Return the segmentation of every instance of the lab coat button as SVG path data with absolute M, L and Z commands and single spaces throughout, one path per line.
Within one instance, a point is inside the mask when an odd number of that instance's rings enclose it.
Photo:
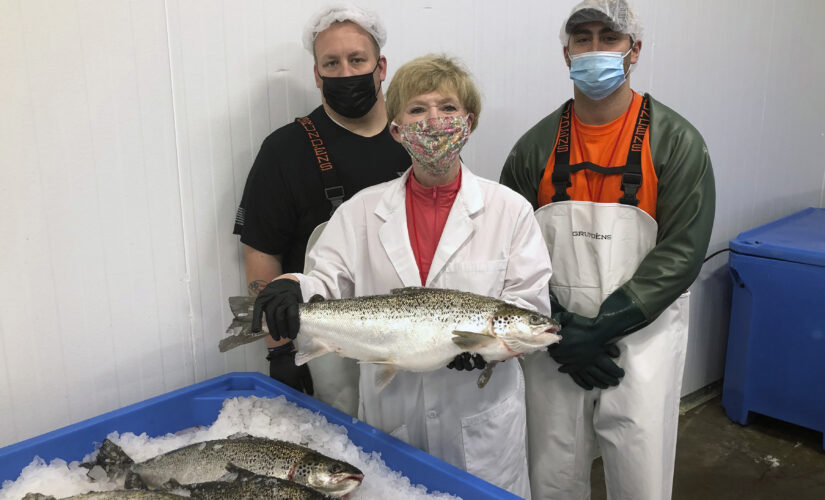
M 427 417 L 433 419 L 437 417 L 438 415 L 439 414 L 435 411 L 431 410 L 427 412 Z

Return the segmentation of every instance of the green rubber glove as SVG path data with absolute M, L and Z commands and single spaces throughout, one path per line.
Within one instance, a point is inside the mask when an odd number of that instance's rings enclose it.
M 604 352 L 595 358 L 592 364 L 588 365 L 574 365 L 570 364 L 562 365 L 559 369 L 560 372 L 569 374 L 576 384 L 587 390 L 591 390 L 595 387 L 602 389 L 618 385 L 625 373 L 623 369 L 616 364 L 611 358 L 617 358 L 621 354 L 617 344 L 609 343 L 604 345 Z
M 567 312 L 567 309 L 561 305 L 556 297 L 552 291 L 550 291 L 549 295 L 551 307 L 551 318 L 557 321 L 560 317 L 561 313 Z
M 604 388 L 617 384 L 624 372 L 611 358 L 617 357 L 618 349 L 611 343 L 616 339 L 637 330 L 646 324 L 646 317 L 626 292 L 620 288 L 610 295 L 602 304 L 597 317 L 589 318 L 566 311 L 560 313 L 557 319 L 562 326 L 560 333 L 562 340 L 548 348 L 549 355 L 561 365 L 560 371 L 570 373 L 576 383 L 588 390 L 594 387 Z

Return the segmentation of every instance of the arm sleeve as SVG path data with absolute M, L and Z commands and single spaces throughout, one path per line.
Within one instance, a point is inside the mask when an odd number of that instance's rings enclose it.
M 240 225 L 236 220 L 235 234 L 239 234 L 241 242 L 259 251 L 273 255 L 285 253 L 294 237 L 297 218 L 296 204 L 291 188 L 279 158 L 283 156 L 270 137 L 264 141 L 248 176 L 239 210 Z
M 501 298 L 518 306 L 530 309 L 549 316 L 551 312 L 549 293 L 549 283 L 552 272 L 551 264 L 548 251 L 537 221 L 529 204 L 523 202 L 512 235 L 512 242 L 505 274 L 504 285 Z
M 650 132 L 651 150 L 659 179 L 657 209 L 658 229 L 656 246 L 645 257 L 633 277 L 622 286 L 642 311 L 648 321 L 652 321 L 682 293 L 686 291 L 700 271 L 710 239 L 715 211 L 715 187 L 711 162 L 706 145 L 700 134 L 685 120 L 672 111 L 659 105 L 660 113 L 658 117 L 653 112 Z
M 536 160 L 531 158 L 532 154 L 518 141 L 509 154 L 502 169 L 499 182 L 520 194 L 531 203 L 534 210 L 538 209 L 538 189 L 541 179 L 535 167 Z
M 538 192 L 545 169 L 547 163 L 553 150 L 558 133 L 558 126 L 563 106 L 542 120 L 522 136 L 514 146 L 508 156 L 502 169 L 499 182 L 520 194 L 531 203 L 533 210 L 538 209 Z

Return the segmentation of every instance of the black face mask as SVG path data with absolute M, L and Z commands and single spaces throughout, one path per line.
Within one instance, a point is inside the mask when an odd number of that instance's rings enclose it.
M 337 113 L 348 118 L 361 118 L 370 111 L 377 100 L 377 94 L 373 78 L 374 71 L 379 67 L 377 63 L 375 69 L 369 73 L 345 77 L 325 77 L 319 75 L 323 82 L 322 91 L 327 104 Z

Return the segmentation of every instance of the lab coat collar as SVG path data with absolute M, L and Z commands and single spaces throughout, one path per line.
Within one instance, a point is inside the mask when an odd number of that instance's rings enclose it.
M 405 200 L 407 179 L 412 170 L 408 169 L 383 195 L 374 212 L 379 217 L 384 221 L 379 230 L 379 238 L 404 286 L 421 286 L 419 271 L 410 245 L 407 225 Z M 461 168 L 462 183 L 447 220 L 431 265 L 426 285 L 430 284 L 444 268 L 452 256 L 474 232 L 472 217 L 484 207 L 483 194 L 477 179 L 462 162 Z
M 399 210 L 405 211 L 406 184 L 408 177 L 413 174 L 411 166 L 402 176 L 393 183 L 392 187 L 385 192 L 377 206 L 374 213 L 383 220 L 387 222 L 393 213 Z M 462 203 L 468 215 L 473 216 L 483 207 L 483 194 L 477 179 L 462 161 L 461 166 L 462 183 L 454 203 Z

